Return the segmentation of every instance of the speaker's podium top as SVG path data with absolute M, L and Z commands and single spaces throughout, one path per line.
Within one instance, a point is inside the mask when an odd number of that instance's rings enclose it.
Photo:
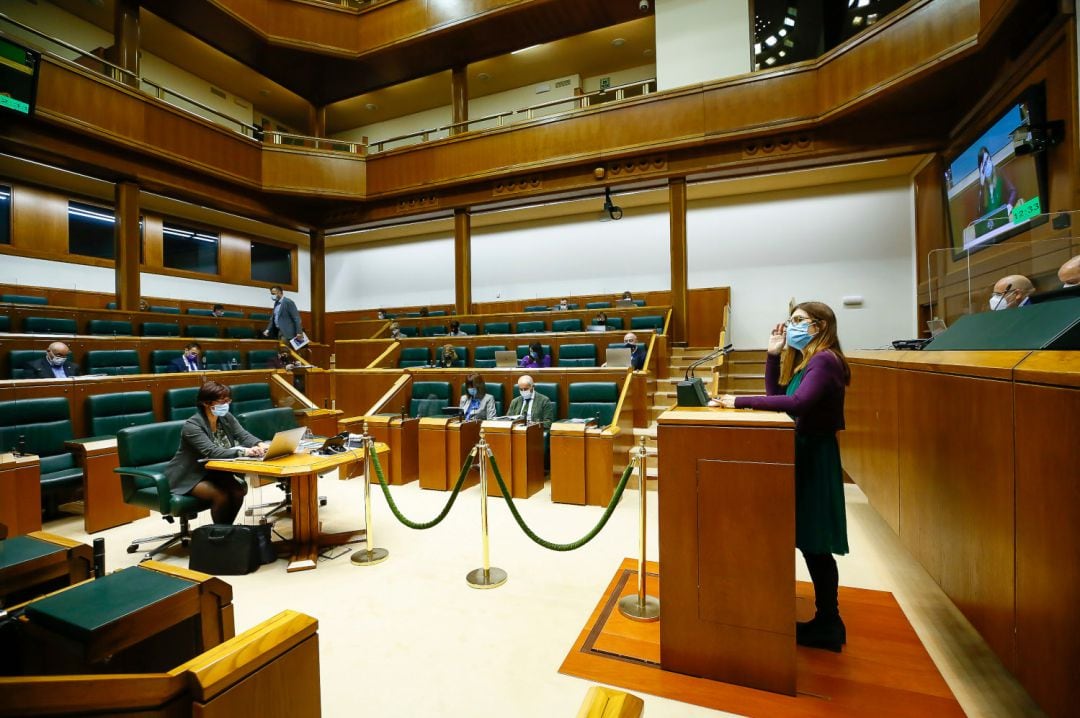
M 666 411 L 659 416 L 657 421 L 660 426 L 670 426 L 685 425 L 760 428 L 794 428 L 794 422 L 787 414 L 780 412 L 761 411 L 741 409 L 727 409 L 716 407 L 677 407 Z

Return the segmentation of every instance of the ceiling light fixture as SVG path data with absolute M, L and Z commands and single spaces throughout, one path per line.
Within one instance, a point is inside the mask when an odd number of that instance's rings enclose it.
M 622 47 L 626 42 L 625 38 L 618 37 L 611 40 L 611 45 L 617 48 Z
M 368 111 L 374 111 L 378 109 L 378 105 L 377 105 L 373 103 L 366 103 L 364 107 Z
M 535 45 L 519 49 L 511 52 L 510 54 L 513 55 L 519 54 L 541 46 L 539 44 Z
M 610 188 L 605 187 L 605 199 L 603 207 L 598 219 L 603 222 L 614 220 L 620 220 L 623 216 L 623 212 L 622 208 L 613 204 Z

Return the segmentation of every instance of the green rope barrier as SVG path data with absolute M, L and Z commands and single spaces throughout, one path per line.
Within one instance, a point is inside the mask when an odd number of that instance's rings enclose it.
M 471 452 L 467 457 L 447 503 L 440 513 L 432 520 L 425 522 L 413 522 L 401 513 L 393 499 L 386 481 L 376 452 L 371 451 L 372 460 L 375 472 L 388 504 L 393 514 L 401 523 L 410 528 L 418 530 L 423 530 L 431 528 L 438 524 L 446 517 L 455 501 L 473 463 L 473 457 Z
M 555 551 L 569 551 L 582 547 L 590 541 L 604 528 L 620 499 L 634 468 L 634 464 L 630 463 L 626 468 L 619 482 L 616 487 L 612 498 L 599 521 L 592 529 L 581 538 L 573 542 L 562 544 L 550 542 L 538 536 L 525 522 L 518 511 L 498 468 L 494 455 L 489 453 L 489 461 L 500 490 L 517 524 L 529 538 L 542 547 Z

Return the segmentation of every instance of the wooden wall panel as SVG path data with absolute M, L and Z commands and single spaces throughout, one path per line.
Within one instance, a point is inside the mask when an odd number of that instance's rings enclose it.
M 843 468 L 866 495 L 870 503 L 896 533 L 900 534 L 900 495 L 898 453 L 898 408 L 897 385 L 899 373 L 896 369 L 853 362 L 851 383 L 845 397 L 846 430 L 839 433 Z
M 222 231 L 219 236 L 219 272 L 224 281 L 234 281 L 242 279 L 247 283 L 251 281 L 251 239 Z M 285 288 L 295 290 L 295 271 L 294 274 L 294 285 Z
M 28 256 L 46 256 L 62 261 L 68 261 L 68 196 L 25 185 L 17 185 L 12 188 L 12 217 L 11 248 Z
M 301 192 L 311 195 L 350 198 L 362 197 L 366 192 L 366 163 L 363 155 L 323 152 L 307 149 L 293 149 L 268 145 L 262 148 L 261 184 L 264 190 L 274 192 Z
M 718 341 L 723 322 L 723 309 L 730 301 L 730 287 L 690 289 L 688 293 L 688 344 L 692 347 L 714 347 Z

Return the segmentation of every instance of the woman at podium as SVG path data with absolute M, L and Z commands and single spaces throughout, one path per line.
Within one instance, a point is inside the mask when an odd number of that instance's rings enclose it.
M 787 412 L 795 421 L 796 527 L 796 546 L 803 555 L 814 586 L 816 613 L 813 620 L 796 625 L 797 644 L 840 652 L 847 633 L 838 609 L 838 572 L 834 554 L 847 554 L 848 547 L 842 471 L 836 433 L 844 428 L 844 405 L 845 389 L 850 380 L 850 370 L 838 342 L 835 313 L 824 303 L 806 302 L 797 305 L 788 321 L 774 328 L 768 342 L 766 369 L 766 396 L 740 396 L 724 395 L 709 403 L 726 407 Z M 781 354 L 785 349 L 794 353 L 791 372 L 781 372 Z

